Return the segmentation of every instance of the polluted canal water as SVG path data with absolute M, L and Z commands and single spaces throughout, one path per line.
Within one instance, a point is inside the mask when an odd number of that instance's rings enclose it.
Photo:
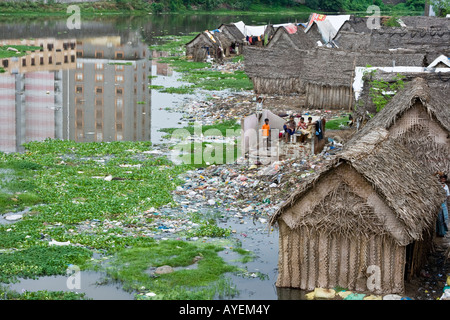
M 8 285 L 9 289 L 20 293 L 26 291 L 40 291 L 44 290 L 51 291 L 70 291 L 76 293 L 84 293 L 86 299 L 101 300 L 134 300 L 134 294 L 123 290 L 120 284 L 103 284 L 106 274 L 94 271 L 80 271 L 70 276 L 47 276 L 36 279 L 20 279 L 19 282 Z
M 31 45 L 42 47 L 27 58 L 4 60 L 5 72 L 0 75 L 0 93 L 7 104 L 0 106 L 0 122 L 8 125 L 8 134 L 0 134 L 0 152 L 12 153 L 24 151 L 23 143 L 48 139 L 69 140 L 79 142 L 151 141 L 154 147 L 147 153 L 162 154 L 165 142 L 163 128 L 183 128 L 194 118 L 182 118 L 184 103 L 195 98 L 198 102 L 214 92 L 197 90 L 192 94 L 174 94 L 163 92 L 155 87 L 178 88 L 186 83 L 179 81 L 181 74 L 171 70 L 167 63 L 160 63 L 150 48 L 160 36 L 193 34 L 238 20 L 251 25 L 266 24 L 267 17 L 259 15 L 232 16 L 207 14 L 199 16 L 169 15 L 155 15 L 147 17 L 111 17 L 83 21 L 83 29 L 67 31 L 65 19 L 52 19 L 51 23 L 44 18 L 22 19 L 12 24 L 10 20 L 0 21 L 0 37 L 6 45 Z M 218 187 L 217 200 L 210 198 L 195 200 L 187 196 L 190 190 L 188 184 L 179 186 L 185 195 L 173 194 L 177 206 L 164 206 L 155 210 L 171 212 L 181 221 L 181 227 L 189 227 L 189 213 L 196 212 L 213 217 L 218 227 L 232 230 L 223 249 L 217 253 L 226 263 L 238 266 L 238 272 L 224 274 L 235 290 L 232 296 L 215 296 L 214 299 L 270 300 L 283 299 L 305 299 L 304 291 L 275 287 L 278 273 L 278 228 L 269 226 L 268 217 L 271 212 L 248 211 L 243 209 L 257 204 L 247 203 L 239 208 L 232 203 L 236 201 Z M 128 300 L 137 298 L 134 292 L 124 291 L 120 283 L 111 283 L 106 273 L 95 271 L 81 270 L 77 279 L 68 275 L 46 276 L 35 279 L 19 279 L 17 283 L 7 284 L 8 289 L 19 292 L 44 290 L 53 291 L 69 291 L 86 294 L 86 298 L 97 300 Z M 6 232 L 24 221 L 31 210 L 26 208 L 22 211 L 0 214 L 0 225 Z M 106 220 L 95 219 L 90 216 L 86 220 L 73 222 L 75 226 L 103 227 L 109 232 Z M 162 225 L 153 238 L 158 241 L 164 238 L 175 239 L 180 237 Z M 273 16 L 270 22 L 275 24 L 301 19 Z M 252 103 L 246 104 L 231 103 L 238 113 L 248 109 Z M 251 252 L 250 259 L 244 259 L 235 248 Z M 11 169 L 0 169 L 0 174 L 10 180 Z M 70 162 L 70 155 L 64 155 L 58 160 Z M 145 232 L 154 232 L 153 226 L 145 225 Z M 81 207 L 84 199 L 71 199 Z M 5 246 L 0 253 L 17 250 Z M 138 165 L 126 163 L 130 172 Z M 32 107 L 24 107 L 27 102 L 33 102 Z M 202 170 L 196 170 L 194 175 L 202 174 Z M 71 227 L 57 225 L 63 230 Z M 39 90 L 40 86 L 45 86 L 45 91 Z M 171 224 L 177 220 L 166 219 Z M 87 233 L 93 230 L 80 230 Z M 101 222 L 91 223 L 94 219 Z

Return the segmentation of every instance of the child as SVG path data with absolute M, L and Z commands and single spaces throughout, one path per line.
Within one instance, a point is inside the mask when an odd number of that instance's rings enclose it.
M 263 108 L 263 103 L 265 99 L 265 98 L 263 99 L 262 97 L 258 97 L 256 101 L 257 102 L 256 105 L 256 112 L 258 113 L 262 112 Z
M 266 145 L 267 151 L 269 148 L 268 142 L 269 138 L 270 130 L 269 119 L 267 118 L 266 117 L 265 122 L 262 127 L 263 147 L 265 143 Z
M 291 115 L 289 119 L 291 119 L 285 123 L 283 127 L 283 128 L 285 132 L 285 139 L 286 143 L 289 142 L 290 137 L 295 133 L 296 128 L 296 124 L 293 115 Z

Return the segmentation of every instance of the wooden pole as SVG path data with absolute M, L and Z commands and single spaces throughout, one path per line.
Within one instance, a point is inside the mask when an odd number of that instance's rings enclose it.
M 349 113 L 351 112 L 352 96 L 352 89 L 354 76 L 356 64 L 356 55 L 353 62 L 353 64 L 352 75 L 350 81 L 350 87 L 349 102 L 349 106 L 348 104 L 349 109 Z

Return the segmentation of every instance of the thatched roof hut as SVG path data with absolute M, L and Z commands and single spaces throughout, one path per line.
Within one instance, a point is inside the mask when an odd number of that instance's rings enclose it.
M 368 24 L 368 18 L 366 17 L 360 17 L 352 15 L 351 15 L 349 19 L 343 23 L 343 24 L 339 30 L 339 32 L 346 31 L 344 32 L 365 33 L 370 33 L 371 29 L 369 29 Z
M 221 61 L 226 55 L 229 51 L 232 41 L 222 32 L 214 32 L 207 30 L 200 33 L 192 40 L 186 44 L 186 56 L 196 61 L 205 61 L 208 55 L 217 61 Z
M 217 53 L 217 49 L 219 46 L 219 40 L 214 36 L 215 35 L 207 30 L 200 33 L 192 40 L 186 44 L 186 56 L 198 62 L 203 61 L 209 56 L 214 57 Z
M 301 27 L 296 29 L 298 30 L 294 33 L 289 33 L 285 27 L 278 27 L 276 31 L 272 35 L 271 39 L 265 48 L 271 48 L 281 50 L 288 50 L 293 48 L 300 49 L 307 49 L 314 48 L 315 44 L 313 40 L 305 34 Z
M 232 23 L 228 24 L 223 24 L 219 26 L 218 30 L 219 30 L 225 34 L 232 42 L 240 43 L 240 44 L 244 43 L 245 39 L 245 37 L 236 25 Z
M 378 128 L 384 128 L 390 132 L 391 137 L 409 149 L 418 159 L 424 168 L 428 168 L 430 174 L 439 171 L 450 172 L 450 124 L 449 99 L 444 97 L 449 94 L 444 92 L 437 86 L 431 88 L 423 78 L 415 78 L 414 80 L 407 82 L 403 90 L 399 91 L 395 95 L 386 106 L 371 119 L 348 143 L 352 143 L 368 133 Z
M 322 47 L 318 47 L 308 50 L 303 50 L 293 47 L 288 50 L 279 50 L 275 48 L 258 48 L 250 46 L 244 46 L 244 66 L 246 74 L 253 80 L 254 90 L 257 94 L 306 94 L 306 107 L 321 108 L 346 108 L 353 105 L 353 96 L 351 92 L 355 67 L 368 65 L 377 66 L 383 66 L 394 61 L 397 66 L 422 66 L 424 58 L 422 53 L 402 51 L 391 52 L 387 50 L 383 51 L 353 52 Z
M 401 16 L 400 19 L 404 22 L 408 29 L 409 28 L 423 28 L 427 29 L 436 28 L 449 28 L 449 23 L 448 18 L 444 18 L 433 16 Z
M 376 105 L 374 104 L 370 95 L 371 81 L 383 81 L 392 84 L 398 80 L 398 76 L 401 75 L 403 83 L 408 83 L 417 78 L 421 78 L 425 80 L 428 86 L 441 95 L 444 101 L 450 101 L 450 67 L 439 61 L 442 59 L 436 59 L 433 63 L 424 68 L 402 68 L 398 70 L 390 70 L 390 68 L 378 68 L 373 74 L 362 76 L 362 91 L 358 87 L 359 94 L 357 99 L 359 106 L 354 112 L 354 117 L 363 116 L 367 113 L 374 114 L 376 113 Z
M 400 48 L 421 49 L 425 49 L 442 52 L 449 51 L 450 35 L 450 29 L 446 28 L 439 29 L 431 28 L 428 29 L 416 28 L 386 27 L 372 30 L 370 38 L 370 45 L 368 49 L 376 49 L 374 48 L 383 49 Z
M 311 290 L 317 287 L 330 288 L 337 286 L 360 291 L 370 291 L 376 293 L 400 293 L 404 291 L 404 276 L 415 274 L 424 262 L 431 242 L 437 216 L 442 202 L 445 197 L 443 189 L 435 177 L 424 172 L 409 151 L 394 140 L 387 139 L 388 132 L 380 127 L 348 145 L 325 166 L 306 180 L 302 181 L 298 190 L 287 199 L 270 219 L 270 224 L 279 223 L 279 247 L 278 278 L 276 283 L 277 287 L 291 287 Z M 378 270 L 378 283 L 372 287 L 368 280 L 370 275 L 369 267 Z
M 341 31 L 332 39 L 339 48 L 349 50 L 378 50 L 404 48 L 423 51 L 429 54 L 431 60 L 435 59 L 439 54 L 450 54 L 450 49 L 447 43 L 450 43 L 450 29 L 446 28 L 428 28 L 430 29 L 418 28 L 386 27 L 375 29 L 363 33 L 348 31 Z

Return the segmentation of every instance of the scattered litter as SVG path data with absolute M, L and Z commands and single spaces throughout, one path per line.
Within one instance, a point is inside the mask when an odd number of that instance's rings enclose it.
M 344 298 L 344 300 L 363 300 L 363 299 L 365 296 L 365 294 L 355 293 L 351 293 L 351 294 Z
M 59 242 L 55 240 L 51 240 L 49 243 L 49 245 L 64 246 L 72 244 L 69 242 L 71 241 L 63 242 Z
M 393 294 L 389 294 L 384 296 L 383 295 L 383 300 L 400 300 L 403 298 L 399 295 Z

